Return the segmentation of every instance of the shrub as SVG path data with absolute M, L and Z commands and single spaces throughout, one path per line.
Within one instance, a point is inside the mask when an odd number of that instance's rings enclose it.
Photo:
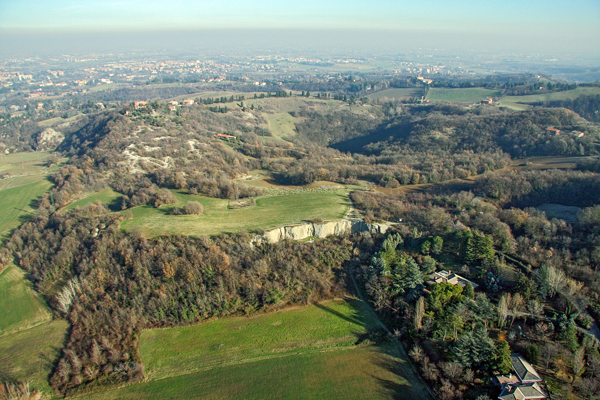
M 198 215 L 203 213 L 203 205 L 196 201 L 188 201 L 184 207 L 184 213 L 190 215 Z

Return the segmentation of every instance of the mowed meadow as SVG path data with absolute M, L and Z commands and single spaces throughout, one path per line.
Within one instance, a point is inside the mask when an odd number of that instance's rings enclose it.
M 478 102 L 490 97 L 496 97 L 501 95 L 500 91 L 481 88 L 439 88 L 431 87 L 425 99 L 435 102 L 469 102 Z
M 143 331 L 140 340 L 140 352 L 147 376 L 147 381 L 118 389 L 101 392 L 85 396 L 91 399 L 258 399 L 309 399 L 342 398 L 348 399 L 429 398 L 406 360 L 402 358 L 395 342 L 375 345 L 367 337 L 367 332 L 377 326 L 377 321 L 366 304 L 352 296 L 308 306 L 299 306 L 250 317 L 238 317 L 219 319 L 193 326 Z
M 536 103 L 560 100 L 575 99 L 582 96 L 600 95 L 600 87 L 593 86 L 591 87 L 580 87 L 570 90 L 531 95 L 515 96 L 505 96 L 500 101 L 500 105 L 516 110 L 524 110 L 533 107 L 528 103 Z
M 272 228 L 277 226 L 294 224 L 313 219 L 338 219 L 343 217 L 348 208 L 349 202 L 343 189 L 337 190 L 311 190 L 295 191 L 288 194 L 260 197 L 256 199 L 256 205 L 239 208 L 228 208 L 234 201 L 185 194 L 179 191 L 173 191 L 178 203 L 162 206 L 158 208 L 150 206 L 141 206 L 131 209 L 133 218 L 121 222 L 121 228 L 127 231 L 138 229 L 146 235 L 150 237 L 167 234 L 196 236 L 205 235 L 214 235 L 222 233 L 235 233 L 241 230 L 251 231 Z M 188 201 L 197 201 L 203 205 L 204 213 L 200 215 L 169 215 L 174 207 L 183 207 Z
M 7 176 L 0 180 L 0 243 L 4 241 L 13 229 L 19 226 L 34 210 L 32 206 L 34 201 L 50 189 L 52 185 L 47 179 L 48 174 L 57 169 L 57 165 L 47 169 L 44 163 L 50 152 L 33 152 L 29 153 L 18 153 L 0 156 L 0 175 Z
M 54 367 L 54 363 L 58 357 L 67 333 L 68 323 L 62 320 L 52 320 L 51 312 L 42 298 L 34 291 L 30 282 L 26 279 L 24 271 L 11 262 L 0 274 L 0 381 L 29 382 L 32 388 L 41 390 L 46 394 L 54 393 L 48 383 L 48 377 Z M 7 176 L 0 180 L 0 244 L 7 240 L 12 230 L 25 221 L 34 211 L 36 200 L 51 188 L 52 184 L 47 179 L 48 174 L 57 169 L 56 165 L 49 168 L 44 164 L 49 152 L 19 153 L 0 156 L 0 174 Z

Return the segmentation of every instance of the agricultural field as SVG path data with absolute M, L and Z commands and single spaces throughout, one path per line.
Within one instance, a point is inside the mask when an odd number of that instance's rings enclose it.
M 49 173 L 57 170 L 58 166 L 54 165 L 48 169 L 44 164 L 50 152 L 27 152 L 25 153 L 16 153 L 0 156 L 0 174 L 5 174 L 9 177 L 0 180 L 0 242 L 4 241 L 11 230 L 19 226 L 27 216 L 33 212 L 32 202 L 49 190 L 52 184 L 46 179 Z
M 53 320 L 20 332 L 0 337 L 0 381 L 11 381 L 30 382 L 31 387 L 42 391 L 46 394 L 54 393 L 48 382 L 48 378 L 60 353 L 67 335 L 68 322 L 61 320 Z M 10 306 L 14 306 L 17 302 L 11 302 Z
M 523 171 L 528 170 L 564 169 L 573 169 L 577 167 L 577 162 L 586 159 L 596 157 L 578 156 L 552 156 L 548 157 L 533 157 L 522 159 L 514 160 L 509 168 Z
M 453 102 L 466 103 L 479 102 L 489 97 L 497 97 L 501 95 L 501 91 L 498 91 L 480 88 L 434 88 L 429 89 L 426 99 L 432 102 Z
M 65 207 L 65 210 L 70 210 L 78 207 L 82 208 L 88 204 L 93 203 L 99 201 L 108 206 L 113 211 L 118 211 L 122 208 L 120 208 L 119 200 L 122 195 L 110 189 L 106 189 L 99 192 L 92 194 L 77 201 L 72 203 Z
M 52 393 L 47 380 L 65 339 L 68 324 L 64 321 L 53 321 L 50 311 L 43 300 L 33 290 L 30 283 L 25 277 L 25 272 L 11 263 L 0 273 L 0 350 L 0 380 L 30 382 L 32 387 L 48 393 Z M 20 225 L 33 211 L 34 201 L 53 186 L 46 178 L 49 173 L 57 169 L 57 165 L 47 169 L 44 163 L 50 152 L 30 152 L 0 155 L 0 174 L 6 174 L 11 177 L 0 180 L 0 243 L 4 242 L 12 230 Z
M 97 394 L 87 397 L 93 399 L 138 399 L 151 398 L 174 399 L 192 398 L 225 399 L 235 398 L 252 399 L 285 398 L 295 399 L 346 398 L 351 399 L 428 398 L 407 361 L 401 358 L 394 342 L 374 346 L 370 341 L 361 341 L 364 334 L 377 323 L 367 306 L 358 299 L 348 297 L 310 306 L 303 306 L 251 317 L 237 317 L 216 320 L 193 326 L 145 331 L 140 338 L 140 352 L 148 378 L 147 382 Z M 273 371 L 277 371 L 277 379 L 273 379 Z
M 47 173 L 47 169 L 43 164 L 51 152 L 19 152 L 21 153 L 4 154 L 0 154 L 0 174 L 23 175 L 38 174 Z
M 579 87 L 572 90 L 557 92 L 550 92 L 546 94 L 541 94 L 521 96 L 505 96 L 500 101 L 500 105 L 517 110 L 523 110 L 531 108 L 532 106 L 526 103 L 533 103 L 560 100 L 574 99 L 581 96 L 600 95 L 600 87 Z
M 61 124 L 66 124 L 74 122 L 83 114 L 79 114 L 69 118 L 56 117 L 52 118 L 42 121 L 38 122 L 38 125 L 42 127 L 49 127 Z
M 342 218 L 348 207 L 348 199 L 343 189 L 327 191 L 307 190 L 283 195 L 269 196 L 257 198 L 255 206 L 233 209 L 228 208 L 229 200 L 210 198 L 185 194 L 181 192 L 173 192 L 178 201 L 177 204 L 167 205 L 157 208 L 150 206 L 141 206 L 131 209 L 134 218 L 121 222 L 121 228 L 125 230 L 139 229 L 145 234 L 151 237 L 165 234 L 197 236 L 204 235 L 214 235 L 227 232 L 234 233 L 243 230 L 249 231 L 273 228 L 277 226 L 289 225 L 312 219 L 320 218 L 325 220 Z M 198 201 L 203 205 L 205 212 L 201 215 L 169 215 L 173 207 L 183 207 L 189 200 Z
M 264 114 L 268 122 L 264 127 L 271 132 L 274 137 L 281 139 L 288 138 L 296 135 L 295 125 L 298 119 L 298 118 L 293 117 L 288 113 L 276 113 L 272 114 Z
M 423 88 L 395 88 L 393 89 L 387 89 L 370 94 L 367 97 L 371 100 L 384 100 L 382 101 L 391 100 L 405 100 L 409 99 L 413 97 L 421 97 L 423 93 Z
M 30 282 L 25 279 L 25 272 L 21 269 L 11 263 L 0 274 L 0 304 L 3 304 L 0 308 L 0 337 L 36 326 L 48 321 L 51 319 L 51 315 L 44 301 L 33 290 Z
M 6 240 L 11 231 L 19 226 L 27 216 L 33 213 L 32 202 L 49 190 L 52 185 L 49 181 L 43 180 L 38 181 L 19 186 L 1 190 L 0 191 L 0 227 L 0 243 Z

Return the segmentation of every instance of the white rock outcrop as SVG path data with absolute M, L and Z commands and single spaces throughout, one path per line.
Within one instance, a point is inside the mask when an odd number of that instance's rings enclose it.
M 37 138 L 37 142 L 36 149 L 39 151 L 49 150 L 53 150 L 61 144 L 64 139 L 64 135 L 62 133 L 58 132 L 51 128 L 48 128 L 38 134 Z
M 345 235 L 353 233 L 357 233 L 366 232 L 383 234 L 389 229 L 390 225 L 386 224 L 371 224 L 367 223 L 362 219 L 344 219 L 324 222 L 322 223 L 306 223 L 290 226 L 284 226 L 267 231 L 262 235 L 256 235 L 251 242 L 259 244 L 264 242 L 273 243 L 288 239 L 291 240 L 301 240 L 309 237 L 322 238 L 335 235 Z

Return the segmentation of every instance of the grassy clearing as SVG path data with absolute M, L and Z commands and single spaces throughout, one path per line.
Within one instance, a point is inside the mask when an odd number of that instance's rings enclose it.
M 7 178 L 0 180 L 0 191 L 26 185 L 33 183 L 42 181 L 46 179 L 46 176 L 41 174 L 37 175 L 30 175 L 20 176 L 9 178 Z
M 295 125 L 298 119 L 293 117 L 288 113 L 276 113 L 274 114 L 267 114 L 265 115 L 267 119 L 268 123 L 266 127 L 272 134 L 275 137 L 280 138 L 278 139 L 288 138 L 296 135 Z
M 249 107 L 253 104 L 255 108 L 260 107 L 265 111 L 272 113 L 288 113 L 291 111 L 297 111 L 302 109 L 313 110 L 324 112 L 330 112 L 348 108 L 348 104 L 338 100 L 329 100 L 319 99 L 312 97 L 308 98 L 298 96 L 282 98 L 259 98 L 255 99 L 247 96 L 247 100 L 244 101 L 244 106 Z
M 65 123 L 73 122 L 77 120 L 82 114 L 80 113 L 72 117 L 67 118 L 57 117 L 38 122 L 38 125 L 42 127 L 49 127 Z
M 431 88 L 426 98 L 433 102 L 478 102 L 490 97 L 496 97 L 501 95 L 501 91 L 498 91 L 480 88 L 454 88 L 450 89 L 446 88 Z
M 143 333 L 140 340 L 140 353 L 149 379 L 153 380 L 216 367 L 248 362 L 252 360 L 298 354 L 299 352 L 320 351 L 353 346 L 362 334 L 375 324 L 363 303 L 356 299 L 348 298 L 344 300 L 326 302 L 321 305 L 298 307 L 281 311 L 249 317 L 240 317 L 220 319 L 197 325 L 177 328 L 150 330 Z
M 367 97 L 372 100 L 386 100 L 384 99 L 393 100 L 399 100 L 408 99 L 414 97 L 421 97 L 423 92 L 423 88 L 397 88 L 393 89 L 388 89 L 384 90 L 374 93 L 368 95 Z
M 10 231 L 20 225 L 26 217 L 32 213 L 31 201 L 45 193 L 53 185 L 48 181 L 43 180 L 20 186 L 2 190 L 0 192 L 0 227 L 0 243 L 5 240 Z
M 150 398 L 173 399 L 203 398 L 210 399 L 323 399 L 360 399 L 423 398 L 421 390 L 406 361 L 397 356 L 395 345 L 390 343 L 382 346 L 355 345 L 359 336 L 375 325 L 376 321 L 364 303 L 354 297 L 341 300 L 329 301 L 319 305 L 298 307 L 262 315 L 222 319 L 187 327 L 145 331 L 140 339 L 140 354 L 145 365 L 149 382 L 87 396 L 92 399 L 143 399 Z
M 0 337 L 0 381 L 12 381 L 31 382 L 32 387 L 41 390 L 47 394 L 54 393 L 48 383 L 48 378 L 59 355 L 66 337 L 68 324 L 65 320 L 54 320 L 18 333 Z
M 549 157 L 532 157 L 524 159 L 514 160 L 513 164 L 511 164 L 510 168 L 523 171 L 528 170 L 564 169 L 573 169 L 577 166 L 577 162 L 592 157 L 582 156 L 551 156 Z
M 116 89 L 124 86 L 126 86 L 118 83 L 109 83 L 107 84 L 103 84 L 95 86 L 89 89 L 90 92 L 97 92 L 112 89 Z
M 96 193 L 94 193 L 67 206 L 64 210 L 70 210 L 79 207 L 81 208 L 89 204 L 99 201 L 108 206 L 114 211 L 121 210 L 117 202 L 122 195 L 110 189 L 106 189 Z
M 348 201 L 343 189 L 335 192 L 310 192 L 278 196 L 263 197 L 256 199 L 256 205 L 250 208 L 228 209 L 228 200 L 209 198 L 184 194 L 180 192 L 174 192 L 179 203 L 173 205 L 163 206 L 158 209 L 150 206 L 142 206 L 131 209 L 134 218 L 121 222 L 121 229 L 128 230 L 138 228 L 148 236 L 155 236 L 167 234 L 174 234 L 195 236 L 206 235 L 214 235 L 226 232 L 234 233 L 243 230 L 251 231 L 261 229 L 266 229 L 282 225 L 288 225 L 311 219 L 320 218 L 325 220 L 342 218 L 348 206 Z M 204 206 L 204 215 L 182 215 L 178 216 L 168 215 L 172 207 L 181 207 L 191 200 L 198 201 Z
M 0 173 L 3 174 L 19 175 L 30 174 L 38 174 L 47 172 L 46 168 L 43 164 L 51 152 L 23 152 L 19 153 L 15 153 L 6 155 L 4 154 L 0 154 Z
M 0 309 L 0 336 L 2 336 L 30 328 L 50 320 L 51 315 L 45 303 L 33 290 L 29 281 L 25 280 L 25 272 L 21 269 L 11 263 L 0 275 L 0 302 L 3 306 Z
M 266 359 L 243 365 L 236 365 L 159 380 L 86 396 L 89 399 L 107 400 L 116 399 L 232 399 L 374 399 L 408 398 L 418 399 L 422 398 L 409 381 L 398 375 L 394 369 L 402 360 L 386 352 L 391 350 L 388 345 L 380 348 L 368 347 L 330 352 L 301 354 L 291 357 Z
M 520 96 L 505 96 L 500 101 L 500 105 L 514 109 L 519 110 L 527 109 L 531 107 L 528 103 L 544 102 L 548 101 L 574 99 L 582 96 L 595 95 L 600 94 L 600 87 L 579 87 L 573 90 L 557 92 L 551 92 L 543 94 Z

